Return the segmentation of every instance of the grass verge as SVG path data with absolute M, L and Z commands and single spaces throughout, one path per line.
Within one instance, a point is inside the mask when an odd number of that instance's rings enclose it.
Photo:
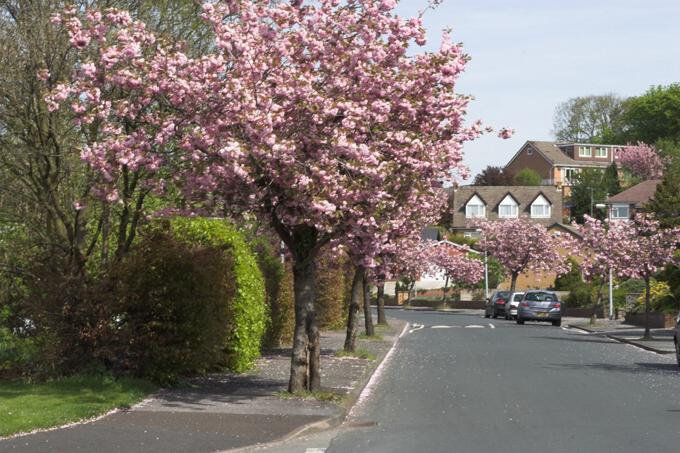
M 274 394 L 280 398 L 287 399 L 301 399 L 310 400 L 315 399 L 315 400 L 331 402 L 338 403 L 342 402 L 345 396 L 341 394 L 335 392 L 329 391 L 324 391 L 308 391 L 296 392 L 292 393 L 284 391 L 275 392 Z
M 53 427 L 94 417 L 116 408 L 130 407 L 158 388 L 153 384 L 145 380 L 127 378 L 115 379 L 109 376 L 74 376 L 69 378 L 39 383 L 31 383 L 23 381 L 0 381 L 0 437 L 8 436 L 12 434 Z
M 354 357 L 363 359 L 372 360 L 370 361 L 376 360 L 377 356 L 373 353 L 365 349 L 361 348 L 357 348 L 354 352 L 350 352 L 342 350 L 337 351 L 335 355 L 338 357 Z
M 375 334 L 371 336 L 369 336 L 364 333 L 365 334 L 360 334 L 358 338 L 362 340 L 381 341 L 383 340 L 383 337 L 381 335 L 377 334 Z

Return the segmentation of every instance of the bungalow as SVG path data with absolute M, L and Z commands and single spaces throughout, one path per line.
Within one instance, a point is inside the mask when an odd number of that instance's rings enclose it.
M 605 204 L 607 206 L 608 218 L 612 220 L 630 219 L 637 213 L 645 210 L 645 206 L 653 197 L 657 187 L 661 180 L 646 180 L 616 195 L 610 197 L 606 199 Z

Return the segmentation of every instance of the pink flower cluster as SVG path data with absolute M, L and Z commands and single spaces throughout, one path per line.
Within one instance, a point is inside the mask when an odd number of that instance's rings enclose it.
M 615 151 L 615 157 L 617 162 L 623 167 L 627 169 L 634 175 L 644 180 L 659 179 L 663 176 L 664 169 L 666 162 L 659 155 L 656 149 L 653 146 L 640 142 L 636 145 L 631 145 L 620 148 Z

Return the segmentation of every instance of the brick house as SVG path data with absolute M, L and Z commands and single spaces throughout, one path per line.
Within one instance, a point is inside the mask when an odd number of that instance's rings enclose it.
M 605 202 L 609 219 L 613 220 L 628 219 L 632 218 L 637 212 L 641 212 L 645 210 L 645 206 L 653 197 L 657 187 L 661 180 L 646 180 L 616 195 L 609 197 Z
M 448 207 L 448 227 L 453 231 L 472 237 L 476 235 L 474 229 L 468 226 L 469 221 L 475 218 L 481 217 L 492 220 L 525 216 L 547 227 L 562 221 L 562 191 L 551 186 L 474 186 L 470 185 L 453 188 L 449 190 Z
M 569 188 L 575 175 L 584 168 L 595 168 L 606 169 L 614 160 L 614 150 L 618 147 L 614 145 L 603 145 L 572 143 L 558 143 L 546 141 L 527 141 L 505 166 L 505 171 L 514 176 L 521 170 L 526 168 L 534 170 L 541 176 L 543 184 L 565 188 L 565 195 L 569 195 Z

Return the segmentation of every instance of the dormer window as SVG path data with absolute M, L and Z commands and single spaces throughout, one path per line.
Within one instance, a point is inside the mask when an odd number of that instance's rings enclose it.
M 583 146 L 579 148 L 579 156 L 582 157 L 592 157 L 592 148 L 590 147 L 583 147 Z
M 601 147 L 600 147 L 596 149 L 596 157 L 599 158 L 607 158 L 608 156 L 608 152 L 607 148 Z
M 531 218 L 550 218 L 551 214 L 551 206 L 547 199 L 543 195 L 539 195 L 534 201 L 531 206 Z
M 518 204 L 510 195 L 506 195 L 499 205 L 498 212 L 500 218 L 514 218 L 518 217 Z
M 466 204 L 466 215 L 465 213 L 466 218 L 482 218 L 486 216 L 485 207 L 484 202 L 480 199 L 478 195 L 474 195 Z

